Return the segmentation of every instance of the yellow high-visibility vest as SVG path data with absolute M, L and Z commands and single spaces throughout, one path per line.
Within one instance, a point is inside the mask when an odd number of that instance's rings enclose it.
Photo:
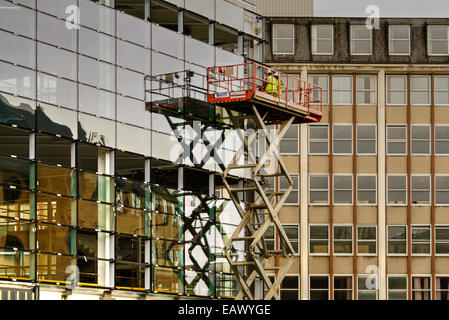
M 269 94 L 277 96 L 281 94 L 280 90 L 281 91 L 283 87 L 283 84 L 281 80 L 279 79 L 278 79 L 272 75 L 269 75 L 267 78 L 267 84 L 265 88 L 265 92 Z

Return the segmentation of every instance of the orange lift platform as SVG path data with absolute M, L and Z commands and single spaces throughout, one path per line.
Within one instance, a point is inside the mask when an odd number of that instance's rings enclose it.
M 293 181 L 279 152 L 279 144 L 289 128 L 293 123 L 320 122 L 322 115 L 322 89 L 290 75 L 283 74 L 266 66 L 251 62 L 243 64 L 207 68 L 207 85 L 208 103 L 224 108 L 232 125 L 236 130 L 241 142 L 241 146 L 227 165 L 222 175 L 224 185 L 242 220 L 224 244 L 224 254 L 240 285 L 240 290 L 234 299 L 280 299 L 279 287 L 295 259 L 295 252 L 279 219 L 279 212 L 293 188 Z M 231 185 L 228 178 L 234 170 L 250 170 L 249 178 L 239 185 Z M 268 230 L 274 225 L 274 233 L 278 240 L 275 246 L 267 245 L 266 236 L 274 234 Z M 279 126 L 279 133 L 272 135 L 267 126 L 275 124 Z M 244 258 L 240 258 L 234 252 L 236 247 L 245 248 Z M 241 201 L 242 194 L 250 194 L 251 204 L 246 204 Z M 262 141 L 265 148 L 256 152 L 250 152 Z M 272 184 L 279 185 L 281 180 L 284 185 L 280 192 Z M 277 73 L 279 81 L 274 78 Z

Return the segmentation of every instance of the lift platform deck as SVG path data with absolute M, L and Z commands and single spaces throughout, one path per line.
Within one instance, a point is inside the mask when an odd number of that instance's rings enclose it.
M 293 123 L 316 122 L 320 122 L 322 115 L 322 90 L 320 87 L 299 79 L 291 75 L 284 74 L 265 66 L 253 62 L 243 64 L 208 68 L 208 99 L 209 103 L 219 105 L 244 114 L 251 112 L 249 106 L 254 104 L 257 108 L 260 114 L 263 114 L 267 124 L 271 124 L 280 123 L 292 116 L 296 117 Z M 266 90 L 268 85 L 273 85 L 274 74 L 278 76 L 282 84 L 275 86 L 278 90 Z

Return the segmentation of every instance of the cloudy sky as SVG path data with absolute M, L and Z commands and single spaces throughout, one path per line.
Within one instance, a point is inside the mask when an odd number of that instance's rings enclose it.
M 369 15 L 366 11 L 369 6 L 376 5 L 379 9 L 380 17 L 406 17 L 410 18 L 417 17 L 442 18 L 449 18 L 449 0 L 314 0 L 314 16 L 333 17 L 365 17 Z

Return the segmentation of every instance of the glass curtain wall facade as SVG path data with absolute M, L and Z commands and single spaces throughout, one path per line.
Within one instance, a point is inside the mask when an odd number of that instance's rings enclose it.
M 63 287 L 76 279 L 80 287 L 174 295 L 190 295 L 213 298 L 234 296 L 239 288 L 223 253 L 224 242 L 235 230 L 240 218 L 231 201 L 224 197 L 218 176 L 239 146 L 234 145 L 235 131 L 227 122 L 225 112 L 206 104 L 206 67 L 244 63 L 245 57 L 257 59 L 261 58 L 261 35 L 256 33 L 253 24 L 262 23 L 260 18 L 223 0 L 205 1 L 145 1 L 131 9 L 118 1 L 111 7 L 86 0 L 35 0 L 13 2 L 0 0 L 0 147 L 0 279 L 28 282 Z M 244 248 L 235 248 L 236 259 L 244 259 Z M 213 40 L 218 33 L 220 41 Z

